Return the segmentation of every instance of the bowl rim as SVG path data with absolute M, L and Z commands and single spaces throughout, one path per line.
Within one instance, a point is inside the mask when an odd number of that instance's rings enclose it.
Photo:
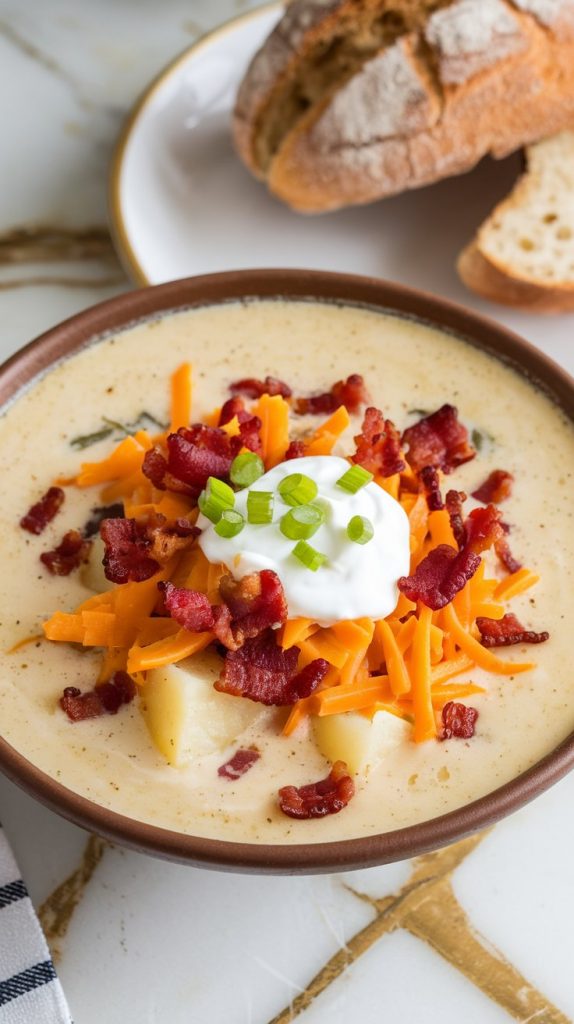
M 101 338 L 158 315 L 241 299 L 285 299 L 351 304 L 409 318 L 450 333 L 490 354 L 545 391 L 574 422 L 574 378 L 540 351 L 502 325 L 442 298 L 384 280 L 342 273 L 289 269 L 253 269 L 218 273 L 178 280 L 123 294 L 90 307 L 48 330 L 9 358 L 0 368 L 0 407 L 4 405 L 51 366 Z M 71 790 L 40 770 L 0 736 L 0 771 L 34 797 L 69 820 L 121 845 L 183 862 L 228 870 L 273 873 L 316 873 L 367 867 L 416 856 L 454 841 L 491 824 L 530 801 L 574 768 L 574 732 L 525 772 L 477 800 L 438 817 L 391 831 L 369 836 L 316 843 L 278 844 L 243 843 L 188 835 L 133 819 L 97 804 Z

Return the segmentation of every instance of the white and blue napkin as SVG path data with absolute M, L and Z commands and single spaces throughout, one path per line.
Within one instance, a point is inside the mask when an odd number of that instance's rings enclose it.
M 0 826 L 0 1024 L 72 1024 L 72 1019 L 43 934 L 4 832 Z

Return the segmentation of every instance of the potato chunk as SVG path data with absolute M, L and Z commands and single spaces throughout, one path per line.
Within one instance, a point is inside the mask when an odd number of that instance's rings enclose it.
M 332 764 L 339 759 L 345 761 L 351 773 L 367 773 L 383 759 L 386 753 L 409 738 L 411 730 L 410 724 L 387 711 L 377 711 L 371 720 L 356 712 L 320 717 L 315 715 L 312 720 L 315 740 L 320 751 Z
M 157 668 L 150 671 L 141 692 L 143 713 L 153 742 L 171 765 L 182 766 L 190 760 L 226 748 L 262 714 L 262 707 L 249 700 L 217 692 L 213 686 L 221 671 L 222 659 L 213 652 L 205 650 L 177 664 Z

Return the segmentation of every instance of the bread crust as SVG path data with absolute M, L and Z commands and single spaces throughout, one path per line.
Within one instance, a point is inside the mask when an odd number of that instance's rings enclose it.
M 552 314 L 574 312 L 574 287 L 560 286 L 543 286 L 530 281 L 517 278 L 494 264 L 483 255 L 475 240 L 461 252 L 457 262 L 457 269 L 460 277 L 466 286 L 487 300 L 535 313 Z
M 365 62 L 349 81 L 331 88 L 300 117 L 282 139 L 266 173 L 269 189 L 287 204 L 303 212 L 323 212 L 347 205 L 366 203 L 471 169 L 486 154 L 502 157 L 516 149 L 574 124 L 574 0 L 453 0 L 426 18 L 421 30 L 404 35 Z M 235 123 L 236 144 L 243 159 L 254 170 L 253 141 L 257 132 L 254 76 L 249 72 L 241 89 Z M 329 12 L 309 30 L 317 35 L 331 18 L 329 32 L 351 0 L 323 5 Z M 272 87 L 268 78 L 264 90 L 259 92 L 259 117 L 264 119 L 265 101 Z M 299 20 L 307 5 L 317 14 L 316 2 L 295 0 Z M 296 48 L 290 52 L 291 72 L 300 56 Z M 407 0 L 398 0 L 392 6 L 397 9 Z M 252 105 L 245 103 L 251 93 Z
M 299 62 L 309 49 L 328 36 L 334 18 L 341 15 L 349 4 L 346 0 L 296 0 L 287 6 L 285 13 L 262 47 L 255 55 L 239 88 L 233 118 L 233 132 L 236 149 L 246 166 L 258 177 L 263 177 L 256 155 L 256 136 L 261 115 L 274 96 L 294 72 Z

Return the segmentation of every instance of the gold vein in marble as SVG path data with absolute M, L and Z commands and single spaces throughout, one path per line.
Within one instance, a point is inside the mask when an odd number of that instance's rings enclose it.
M 422 856 L 413 862 L 413 871 L 408 881 L 396 894 L 375 899 L 346 886 L 349 891 L 372 906 L 376 917 L 331 958 L 290 1005 L 274 1017 L 268 1024 L 289 1024 L 309 1008 L 316 998 L 320 995 L 383 936 L 400 928 L 404 928 L 426 943 L 460 971 L 482 991 L 523 1024 L 534 1021 L 538 1024 L 573 1024 L 536 989 L 495 949 L 475 931 L 455 896 L 450 881 L 452 873 L 483 839 L 486 833 L 481 833 L 442 850 Z
M 54 960 L 58 960 L 61 951 L 60 944 L 67 932 L 74 912 L 82 897 L 84 892 L 101 860 L 108 845 L 106 841 L 92 834 L 88 839 L 83 852 L 81 862 L 74 872 L 60 884 L 42 904 L 37 912 Z
M 402 920 L 402 927 L 418 938 L 424 941 L 462 973 L 488 996 L 499 1004 L 517 1021 L 541 1024 L 571 1024 L 568 1018 L 548 1001 L 538 990 L 534 988 L 502 954 L 476 932 L 464 911 L 456 899 L 449 880 L 445 879 L 434 890 L 431 898 L 422 902 L 414 912 L 407 913 Z
M 28 263 L 104 260 L 117 265 L 117 259 L 108 230 L 101 226 L 71 227 L 39 225 L 22 225 L 0 232 L 0 266 Z

